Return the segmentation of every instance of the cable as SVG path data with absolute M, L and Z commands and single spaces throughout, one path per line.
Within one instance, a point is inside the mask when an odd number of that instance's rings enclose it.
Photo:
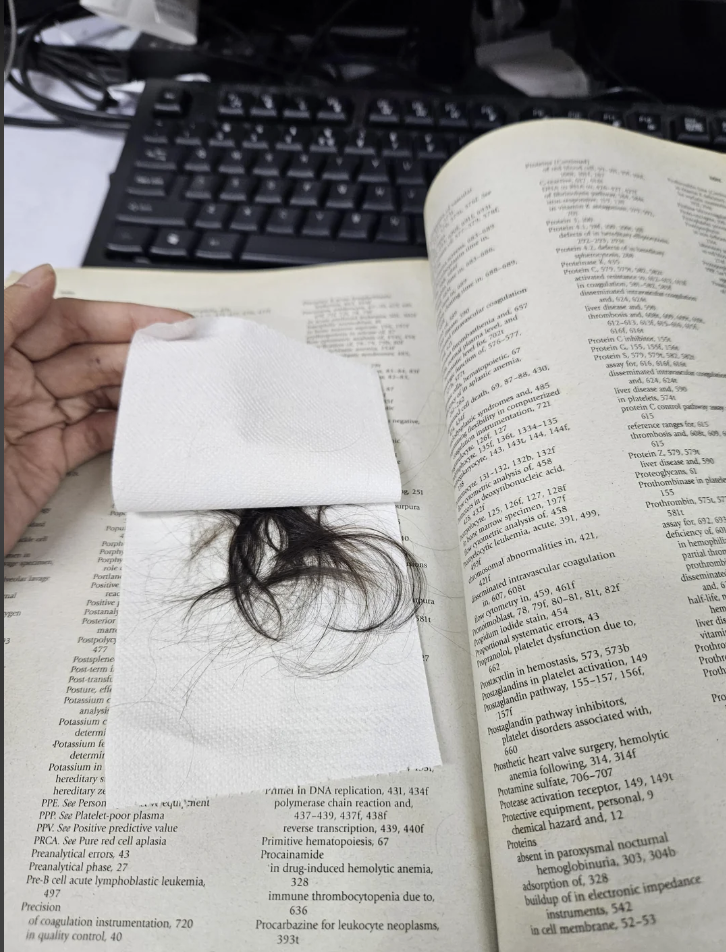
M 425 79 L 418 74 L 413 66 L 407 66 L 398 60 L 379 56 L 358 56 L 350 54 L 341 54 L 330 61 L 332 65 L 343 66 L 350 65 L 371 66 L 371 73 L 367 74 L 362 78 L 362 85 L 366 86 L 371 76 L 389 75 L 397 79 L 404 79 L 412 84 L 412 90 L 420 90 L 442 94 L 451 94 L 451 87 L 447 86 Z M 346 85 L 353 86 L 361 84 L 356 78 L 347 82 Z
M 93 48 L 80 49 L 46 44 L 42 34 L 48 27 L 86 15 L 77 2 L 70 2 L 44 15 L 17 34 L 13 63 L 8 79 L 12 86 L 51 115 L 51 119 L 5 117 L 7 124 L 32 128 L 59 128 L 78 127 L 95 131 L 124 132 L 130 128 L 130 118 L 118 113 L 110 87 L 129 80 L 128 58 L 115 51 Z M 340 49 L 330 34 L 336 23 L 359 0 L 344 0 L 312 36 L 302 53 L 280 30 L 272 46 L 255 44 L 256 38 L 228 21 L 214 10 L 203 11 L 203 18 L 216 24 L 227 32 L 249 42 L 251 57 L 214 51 L 207 40 L 197 47 L 207 57 L 227 64 L 234 63 L 250 74 L 246 81 L 261 83 L 269 81 L 288 86 L 299 85 L 302 76 L 311 90 L 345 86 L 353 88 L 362 82 L 360 76 L 346 76 L 344 66 L 364 66 L 370 69 L 364 80 L 367 84 L 373 77 L 379 84 L 404 78 L 411 87 L 446 93 L 447 87 L 423 80 L 415 71 L 412 56 L 415 51 L 415 29 L 411 23 L 403 30 L 401 43 L 394 55 L 352 55 Z M 71 105 L 43 94 L 32 84 L 31 73 L 48 75 L 62 84 L 87 105 Z M 329 42 L 324 55 L 315 55 L 327 37 Z
M 13 76 L 9 76 L 9 82 L 19 91 L 30 98 L 45 110 L 56 116 L 61 122 L 57 124 L 58 128 L 70 125 L 100 131 L 127 132 L 130 126 L 130 120 L 120 117 L 115 117 L 73 107 L 66 106 L 41 95 L 29 85 L 26 74 L 24 83 L 17 81 Z M 42 127 L 55 128 L 56 124 L 49 122 Z
M 292 47 L 292 55 L 280 55 L 267 51 L 264 60 L 254 60 L 250 58 L 238 57 L 224 53 L 218 53 L 203 44 L 198 47 L 206 56 L 225 62 L 231 62 L 243 65 L 250 69 L 259 71 L 261 76 L 256 78 L 258 82 L 266 73 L 277 78 L 283 85 L 293 85 L 300 80 L 295 72 L 301 65 L 299 54 L 281 28 L 269 25 L 271 31 L 278 34 L 277 38 L 283 45 L 287 44 Z M 254 47 L 253 40 L 245 31 L 214 11 L 203 11 L 204 19 L 221 26 L 231 34 L 248 42 Z M 307 78 L 330 85 L 332 76 L 326 75 L 325 70 L 330 64 L 307 64 Z M 332 79 L 340 81 L 335 71 Z
M 605 62 L 591 42 L 585 26 L 579 4 L 581 0 L 573 0 L 572 11 L 578 35 L 584 45 L 585 49 L 591 60 L 601 71 L 605 76 L 615 81 L 616 85 L 600 92 L 595 91 L 585 98 L 599 98 L 609 95 L 616 95 L 622 92 L 636 92 L 642 95 L 646 100 L 662 103 L 662 99 L 654 93 L 643 88 L 631 85 L 611 66 Z
M 633 94 L 637 94 L 642 100 L 662 103 L 662 100 L 656 95 L 641 87 L 629 85 L 625 86 L 612 86 L 602 90 L 597 90 L 592 93 L 586 98 L 591 99 L 602 99 L 611 96 L 621 96 L 624 94 L 632 101 Z
M 297 70 L 293 78 L 294 82 L 299 80 L 313 52 L 319 44 L 325 37 L 341 16 L 360 0 L 346 0 L 343 4 L 337 8 L 335 12 L 322 24 L 313 36 L 300 59 Z
M 96 49 L 80 51 L 63 47 L 50 47 L 42 41 L 42 32 L 50 26 L 73 19 L 83 13 L 75 1 L 41 17 L 24 31 L 18 45 L 16 66 L 19 77 L 10 74 L 8 78 L 11 85 L 57 119 L 55 120 L 34 120 L 26 119 L 10 122 L 10 124 L 39 128 L 62 128 L 74 126 L 95 131 L 126 132 L 130 126 L 130 118 L 109 111 L 116 105 L 108 87 L 127 79 L 126 65 L 115 51 Z M 58 80 L 93 108 L 84 108 L 59 101 L 42 94 L 34 87 L 29 74 L 31 70 L 48 75 Z
M 69 128 L 69 124 L 61 121 L 49 120 L 10 116 L 4 116 L 4 122 L 6 126 L 12 126 L 30 128 Z
M 9 47 L 6 61 L 4 67 L 4 84 L 7 82 L 13 67 L 17 46 L 18 30 L 17 17 L 15 5 L 15 0 L 7 0 L 9 13 L 10 27 L 10 36 Z

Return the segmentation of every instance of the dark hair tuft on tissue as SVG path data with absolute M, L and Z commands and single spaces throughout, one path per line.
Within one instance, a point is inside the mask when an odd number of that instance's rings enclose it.
M 326 506 L 224 510 L 217 514 L 221 521 L 200 538 L 192 552 L 194 557 L 229 533 L 226 579 L 192 599 L 190 610 L 214 599 L 232 603 L 248 630 L 272 643 L 280 662 L 299 676 L 320 676 L 341 672 L 366 659 L 382 640 L 413 617 L 417 600 L 424 594 L 425 575 L 402 544 L 377 530 L 327 522 Z M 250 632 L 233 635 L 225 648 L 248 647 Z M 311 634 L 310 624 L 316 624 L 316 635 Z

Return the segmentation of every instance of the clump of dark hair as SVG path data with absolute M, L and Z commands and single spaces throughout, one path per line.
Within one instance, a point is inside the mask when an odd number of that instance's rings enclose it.
M 321 676 L 341 672 L 368 658 L 384 638 L 413 618 L 415 600 L 424 594 L 424 574 L 402 543 L 373 528 L 339 524 L 326 518 L 326 506 L 222 510 L 218 513 L 219 521 L 197 541 L 192 552 L 193 558 L 229 533 L 226 578 L 192 599 L 189 612 L 211 600 L 232 604 L 244 624 L 241 631 L 230 633 L 227 649 L 249 647 L 251 633 L 271 643 L 281 664 L 300 676 Z

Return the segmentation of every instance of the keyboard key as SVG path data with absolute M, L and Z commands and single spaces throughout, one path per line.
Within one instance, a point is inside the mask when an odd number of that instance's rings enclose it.
M 432 104 L 424 100 L 419 99 L 404 103 L 403 112 L 403 121 L 404 125 L 414 127 L 430 127 L 434 125 L 434 115 Z
M 333 238 L 340 218 L 340 213 L 335 211 L 325 210 L 315 210 L 307 213 L 302 230 L 302 235 L 309 237 L 328 238 Z
M 296 207 L 318 208 L 321 203 L 326 186 L 322 182 L 307 180 L 296 183 L 289 205 Z
M 425 187 L 406 187 L 400 189 L 399 193 L 402 212 L 412 214 L 422 214 L 427 190 Z
M 439 104 L 437 110 L 437 124 L 442 128 L 452 129 L 467 128 L 469 124 L 466 107 L 465 103 L 453 100 L 448 100 Z
M 292 179 L 314 179 L 322 162 L 322 157 L 305 154 L 301 154 L 295 156 L 287 171 L 287 178 Z
M 243 148 L 265 151 L 269 151 L 273 145 L 271 133 L 271 127 L 262 125 L 258 123 L 253 125 L 244 125 L 241 130 L 241 144 Z
M 256 204 L 273 205 L 280 205 L 284 204 L 289 188 L 287 181 L 274 178 L 262 178 L 255 199 Z
M 661 138 L 726 151 L 726 129 L 722 111 L 627 101 L 558 101 L 551 98 L 531 100 L 504 96 L 459 98 L 452 93 L 396 93 L 335 90 L 311 94 L 231 82 L 203 87 L 164 81 L 155 87 L 150 103 L 152 116 L 145 112 L 134 141 L 133 168 L 123 172 L 114 192 L 114 208 L 120 207 L 115 225 L 107 228 L 105 253 L 111 261 L 155 258 L 180 267 L 238 266 L 250 263 L 291 263 L 426 254 L 422 214 L 429 183 L 445 161 L 474 137 L 511 122 L 556 116 L 595 120 Z M 166 89 L 175 95 L 160 98 L 161 110 L 154 112 L 154 96 Z M 361 129 L 350 126 L 353 121 L 366 123 Z
M 252 169 L 252 174 L 259 176 L 277 178 L 281 177 L 288 163 L 288 159 L 284 153 L 276 152 L 265 152 L 258 154 L 257 160 Z
M 391 180 L 387 162 L 379 158 L 365 158 L 361 166 L 357 179 L 358 182 L 369 184 L 389 184 Z
M 249 115 L 253 118 L 278 119 L 281 106 L 280 98 L 276 95 L 269 93 L 261 93 L 251 104 L 249 110 Z
M 153 109 L 155 115 L 174 116 L 182 116 L 186 111 L 190 97 L 188 92 L 182 88 L 178 87 L 166 87 L 160 91 L 154 104 Z
M 242 264 L 263 265 L 306 265 L 337 261 L 363 260 L 370 259 L 373 254 L 378 258 L 425 257 L 425 249 L 410 246 L 403 251 L 401 245 L 381 242 L 371 246 L 368 242 L 329 240 L 297 236 L 293 238 L 277 236 L 251 235 L 247 240 L 241 254 Z
M 220 180 L 218 176 L 207 174 L 198 174 L 193 176 L 185 192 L 185 197 L 189 199 L 200 201 L 210 200 L 214 198 L 219 187 Z
M 202 120 L 187 120 L 179 126 L 176 132 L 174 140 L 177 145 L 195 146 L 204 145 L 207 139 L 211 133 L 212 127 L 210 123 Z
M 144 133 L 142 137 L 143 141 L 152 144 L 170 145 L 174 140 L 176 127 L 176 123 L 169 120 L 159 118 L 154 120 Z
M 150 248 L 150 254 L 154 257 L 183 260 L 188 259 L 197 240 L 197 233 L 191 230 L 180 230 L 169 228 L 163 228 L 158 233 Z
M 231 149 L 221 153 L 222 157 L 218 165 L 218 171 L 224 174 L 235 175 L 244 175 L 257 154 L 247 150 Z
M 712 141 L 721 151 L 726 151 L 726 118 L 720 118 L 716 117 L 711 121 Z
M 380 97 L 374 101 L 369 110 L 368 118 L 371 123 L 378 125 L 400 125 L 401 121 L 402 112 L 400 104 L 397 100 L 386 97 Z
M 591 118 L 596 121 L 601 122 L 616 127 L 624 127 L 624 118 L 623 113 L 618 110 L 596 110 L 591 113 Z
M 221 88 L 217 110 L 219 115 L 234 117 L 243 117 L 247 115 L 247 104 L 249 100 L 249 96 L 233 88 Z
M 115 226 L 106 245 L 106 249 L 110 254 L 131 256 L 145 254 L 154 233 L 152 228 L 144 227 Z
M 349 182 L 353 181 L 358 166 L 358 162 L 354 156 L 332 156 L 326 160 L 321 177 L 324 181 L 338 181 Z
M 313 133 L 313 137 L 309 148 L 311 153 L 324 154 L 338 154 L 344 143 L 345 138 L 341 130 L 328 126 L 326 127 L 314 129 Z
M 142 148 L 135 163 L 137 168 L 151 169 L 162 171 L 176 171 L 185 155 L 186 150 L 176 146 L 149 145 Z
M 379 216 L 370 213 L 350 212 L 344 216 L 337 238 L 358 241 L 369 241 L 371 234 Z
M 548 119 L 554 118 L 556 114 L 552 107 L 541 105 L 531 106 L 522 110 L 519 115 L 519 121 L 530 121 Z
M 331 123 L 342 123 L 346 124 L 349 120 L 352 113 L 352 105 L 348 99 L 343 99 L 337 96 L 326 96 L 317 111 L 315 117 L 318 122 Z
M 219 194 L 220 201 L 229 202 L 243 202 L 247 203 L 251 201 L 257 182 L 251 178 L 245 176 L 231 175 L 226 178 Z
M 234 148 L 238 143 L 241 131 L 241 126 L 225 121 L 216 124 L 212 129 L 209 135 L 207 144 L 213 148 Z
M 201 240 L 194 253 L 194 259 L 212 263 L 233 263 L 237 261 L 242 239 L 240 235 L 227 232 L 209 232 L 203 234 Z
M 414 150 L 417 158 L 441 160 L 446 160 L 449 156 L 449 152 L 444 138 L 440 135 L 435 133 L 428 132 L 414 135 Z
M 185 200 L 185 193 L 190 183 L 191 179 L 191 175 L 177 175 L 173 177 L 171 187 L 167 197 L 172 200 L 177 201 L 181 201 Z
M 361 186 L 348 183 L 336 183 L 331 186 L 325 205 L 327 209 L 351 210 L 355 209 L 359 203 L 362 190 Z
M 425 162 L 425 166 L 430 180 L 432 182 L 438 172 L 445 164 L 444 160 L 430 160 Z
M 362 211 L 379 212 L 394 212 L 396 209 L 395 199 L 393 190 L 390 186 L 382 185 L 369 185 L 366 190 L 362 206 Z
M 203 146 L 192 149 L 188 157 L 184 163 L 184 170 L 188 172 L 209 173 L 213 171 L 214 161 L 217 157 L 209 148 Z
M 553 108 L 548 106 L 539 105 L 535 106 L 531 106 L 521 111 L 519 119 L 525 121 L 553 118 L 555 116 L 555 112 Z
M 194 223 L 194 227 L 201 230 L 224 230 L 231 213 L 231 206 L 226 203 L 220 203 L 210 202 L 203 205 Z
M 399 185 L 426 185 L 426 177 L 423 163 L 419 160 L 415 160 L 406 158 L 408 159 L 396 159 L 393 163 L 393 173 L 395 183 Z
M 192 202 L 175 201 L 168 199 L 149 199 L 131 198 L 123 201 L 120 209 L 116 217 L 118 221 L 131 224 L 164 226 L 169 227 L 185 228 L 190 222 L 196 211 L 196 205 Z
M 308 131 L 295 125 L 287 127 L 282 127 L 279 131 L 275 143 L 275 149 L 279 151 L 292 152 L 302 152 L 306 150 L 309 144 L 310 138 Z
M 303 215 L 302 210 L 289 208 L 275 208 L 270 215 L 265 230 L 265 234 L 270 234 L 287 236 L 291 236 L 296 234 L 299 228 Z
M 343 150 L 345 155 L 368 156 L 374 156 L 378 155 L 379 142 L 378 135 L 370 130 L 366 129 L 359 129 L 349 134 L 348 138 Z
M 664 135 L 664 129 L 662 117 L 658 113 L 638 111 L 632 114 L 628 117 L 628 124 L 630 128 L 636 131 L 662 138 Z
M 701 116 L 687 114 L 678 116 L 675 121 L 675 134 L 677 141 L 688 144 L 699 145 L 710 145 L 710 136 L 707 119 Z
M 392 242 L 404 244 L 408 243 L 409 237 L 409 222 L 408 218 L 402 215 L 384 215 L 381 220 L 376 235 L 376 241 Z
M 499 105 L 481 103 L 473 105 L 470 109 L 470 118 L 473 128 L 477 130 L 488 131 L 503 126 L 506 122 L 506 115 L 503 109 Z
M 131 195 L 153 197 L 165 197 L 174 179 L 173 173 L 169 172 L 138 171 L 133 173 L 129 182 L 126 187 L 126 192 Z
M 302 121 L 312 121 L 313 116 L 317 101 L 315 97 L 303 95 L 294 95 L 287 98 L 283 105 L 282 115 L 283 119 L 297 120 Z
M 393 130 L 382 135 L 381 155 L 385 158 L 409 158 L 413 157 L 413 141 L 411 135 Z
M 267 211 L 264 207 L 246 205 L 238 208 L 229 227 L 232 230 L 245 233 L 260 233 L 265 220 L 267 216 Z

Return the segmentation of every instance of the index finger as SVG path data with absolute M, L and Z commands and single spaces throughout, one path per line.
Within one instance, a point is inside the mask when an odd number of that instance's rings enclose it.
M 27 331 L 42 320 L 52 302 L 56 280 L 55 271 L 47 264 L 35 268 L 23 275 L 19 279 L 4 290 L 4 354 Z
M 155 323 L 172 323 L 191 318 L 189 314 L 179 310 L 126 303 L 104 302 L 66 298 L 58 298 L 53 301 L 42 319 L 16 339 L 15 347 L 32 361 L 43 360 L 74 344 L 85 343 L 128 343 L 136 330 Z

